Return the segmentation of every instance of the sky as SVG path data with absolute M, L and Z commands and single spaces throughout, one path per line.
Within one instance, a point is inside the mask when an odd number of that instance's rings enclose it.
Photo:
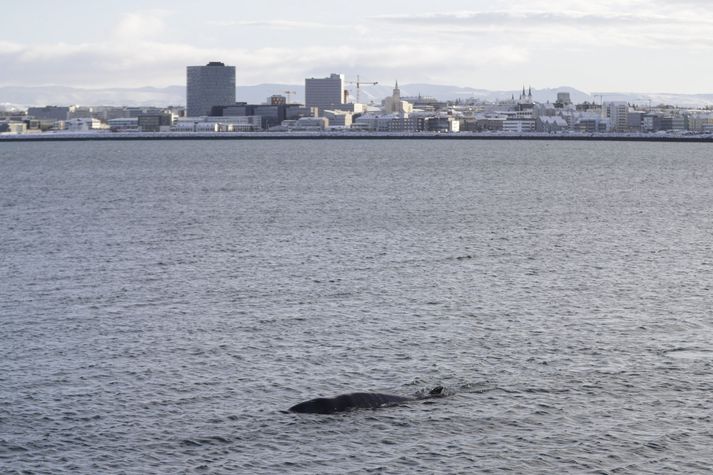
M 437 2 L 430 0 L 300 0 L 213 0 L 206 2 L 175 0 L 96 0 L 1 2 L 0 31 L 0 86 L 55 85 L 90 88 L 185 85 L 185 67 L 218 60 L 237 67 L 237 85 L 269 83 L 303 84 L 305 77 L 323 77 L 335 72 L 367 81 L 439 84 L 497 90 L 517 89 L 524 84 L 539 88 L 570 86 L 586 91 L 713 93 L 713 11 L 710 0 L 511 0 L 444 0 Z

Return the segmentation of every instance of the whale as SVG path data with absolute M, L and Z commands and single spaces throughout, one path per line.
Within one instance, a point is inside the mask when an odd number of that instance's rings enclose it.
M 438 386 L 422 396 L 413 397 L 376 393 L 359 392 L 339 395 L 334 397 L 329 398 L 321 397 L 302 402 L 289 408 L 289 412 L 300 413 L 323 414 L 331 414 L 348 411 L 356 409 L 374 409 L 382 407 L 394 406 L 407 402 L 422 399 L 444 396 L 444 387 Z

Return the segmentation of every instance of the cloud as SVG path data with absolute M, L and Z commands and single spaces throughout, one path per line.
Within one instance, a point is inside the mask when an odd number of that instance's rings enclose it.
M 707 42 L 700 39 L 710 38 L 710 32 L 713 27 L 713 16 L 709 14 L 694 15 L 688 12 L 665 13 L 661 8 L 648 12 L 627 12 L 625 8 L 615 13 L 604 8 L 597 13 L 575 11 L 527 10 L 504 10 L 447 12 L 410 15 L 390 15 L 373 17 L 376 21 L 404 28 L 425 31 L 441 37 L 470 35 L 485 41 L 496 42 L 505 41 L 515 45 L 522 44 L 570 49 L 580 47 L 593 48 L 611 46 L 641 48 L 672 48 L 686 42 L 693 48 L 707 48 Z
M 338 29 L 345 27 L 342 25 L 326 24 L 313 22 L 282 20 L 252 21 L 228 20 L 209 21 L 209 25 L 228 27 L 249 27 L 273 29 L 283 30 L 304 29 Z
M 665 15 L 614 13 L 593 14 L 589 13 L 538 11 L 481 11 L 475 12 L 466 12 L 438 13 L 414 15 L 395 15 L 374 17 L 375 20 L 394 24 L 415 25 L 420 27 L 437 26 L 464 26 L 493 27 L 514 26 L 520 28 L 570 26 L 568 27 L 628 27 L 636 25 L 657 26 L 686 25 L 694 24 L 711 26 L 713 22 L 702 18 L 678 18 Z
M 113 33 L 114 40 L 123 41 L 135 42 L 146 39 L 159 38 L 167 32 L 167 27 L 165 19 L 172 14 L 170 11 L 155 9 L 124 14 L 115 27 Z
M 186 65 L 203 64 L 211 60 L 218 60 L 237 66 L 238 83 L 251 84 L 276 81 L 302 82 L 305 77 L 337 71 L 358 73 L 360 68 L 368 69 L 375 80 L 399 76 L 417 79 L 439 78 L 445 80 L 447 75 L 467 63 L 470 70 L 488 67 L 522 63 L 528 60 L 527 50 L 506 46 L 482 47 L 475 56 L 467 45 L 453 46 L 446 51 L 438 44 L 429 45 L 418 42 L 387 45 L 378 48 L 355 46 L 315 46 L 302 48 L 278 47 L 252 49 L 242 48 L 204 48 L 183 44 L 162 43 L 143 40 L 139 43 L 124 44 L 117 42 L 70 44 L 40 44 L 36 45 L 12 43 L 0 51 L 0 69 L 6 72 L 5 77 L 19 78 L 19 82 L 27 84 L 66 84 L 85 87 L 98 87 L 124 85 L 131 86 L 184 84 Z
M 695 12 L 694 0 L 686 1 L 689 9 L 678 10 L 658 0 L 585 1 L 571 0 L 560 10 L 553 10 L 544 0 L 512 1 L 491 0 L 494 10 L 446 12 L 412 15 L 405 14 L 344 20 L 342 25 L 325 25 L 303 16 L 292 20 L 277 19 L 212 22 L 195 22 L 189 29 L 165 10 L 143 10 L 121 16 L 106 36 L 92 40 L 35 43 L 32 39 L 0 40 L 0 85 L 34 85 L 53 84 L 95 88 L 179 85 L 185 83 L 185 67 L 216 60 L 237 66 L 237 84 L 281 83 L 302 83 L 304 78 L 338 72 L 375 81 L 427 82 L 506 89 L 526 81 L 534 86 L 566 83 L 588 89 L 624 87 L 641 90 L 640 83 L 663 90 L 706 89 L 705 78 L 711 78 L 711 66 L 707 58 L 713 47 L 713 13 Z M 343 34 L 325 34 L 327 28 L 345 29 Z M 220 23 L 227 28 L 214 28 Z

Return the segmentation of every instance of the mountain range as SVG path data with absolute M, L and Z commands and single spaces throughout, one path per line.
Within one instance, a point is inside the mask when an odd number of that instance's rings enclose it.
M 126 88 L 105 88 L 97 89 L 60 86 L 0 86 L 0 108 L 55 105 L 156 106 L 179 105 L 185 104 L 185 86 Z M 554 102 L 558 92 L 569 92 L 573 103 L 609 101 L 622 101 L 642 105 L 653 105 L 666 104 L 686 107 L 713 106 L 713 94 L 626 93 L 604 92 L 587 93 L 571 87 L 561 87 L 532 90 L 534 100 L 538 102 Z M 459 99 L 463 100 L 475 98 L 487 102 L 519 97 L 521 90 L 505 90 L 497 91 L 456 86 L 425 84 L 402 84 L 400 88 L 402 97 L 417 96 L 430 96 L 442 101 Z M 237 100 L 252 103 L 263 103 L 273 94 L 285 95 L 289 90 L 292 102 L 304 102 L 304 86 L 292 84 L 260 84 L 256 85 L 237 87 Z M 361 102 L 369 102 L 380 103 L 382 99 L 392 94 L 393 85 L 378 85 L 363 86 L 359 92 Z M 357 89 L 352 85 L 347 88 L 352 99 L 356 99 Z

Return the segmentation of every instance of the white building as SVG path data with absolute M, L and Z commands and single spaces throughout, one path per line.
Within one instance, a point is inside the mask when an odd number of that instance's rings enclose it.
M 507 132 L 518 133 L 532 132 L 536 131 L 536 120 L 531 118 L 507 118 L 503 123 L 503 131 Z
M 413 105 L 406 101 L 401 100 L 400 91 L 397 80 L 391 97 L 387 97 L 383 102 L 383 108 L 385 113 L 395 113 L 408 114 L 413 112 Z
M 0 134 L 14 135 L 17 134 L 23 134 L 27 133 L 27 126 L 25 122 L 13 121 L 2 121 L 0 124 Z
M 125 131 L 138 130 L 138 118 L 114 118 L 107 121 L 109 128 L 113 131 Z
M 611 123 L 611 130 L 614 132 L 629 132 L 629 124 L 628 119 L 629 107 L 626 102 L 616 101 L 618 102 L 612 102 L 606 103 L 606 113 Z
M 245 132 L 260 131 L 262 128 L 262 116 L 204 116 L 202 117 L 193 117 L 179 118 L 173 128 L 174 131 L 181 132 Z
M 64 126 L 65 130 L 72 131 L 84 131 L 95 130 L 103 128 L 101 122 L 97 119 L 89 117 L 85 117 L 83 118 L 78 118 L 68 119 L 64 122 Z
M 305 78 L 305 103 L 306 107 L 315 107 L 319 108 L 320 114 L 325 110 L 337 108 L 346 102 L 345 98 L 344 75 L 332 73 L 328 78 Z
M 340 110 L 325 110 L 322 115 L 327 118 L 331 127 L 344 127 L 349 128 L 352 124 L 352 118 L 353 114 L 349 112 Z

